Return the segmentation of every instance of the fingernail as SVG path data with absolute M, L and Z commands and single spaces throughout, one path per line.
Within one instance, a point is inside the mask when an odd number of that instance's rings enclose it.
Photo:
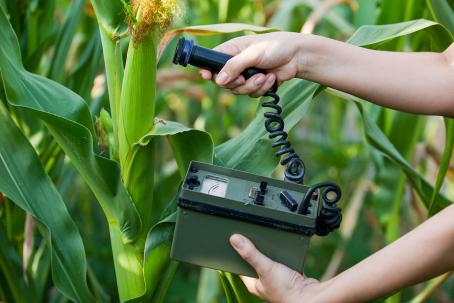
M 219 73 L 216 79 L 216 83 L 220 85 L 222 85 L 227 83 L 229 79 L 229 77 L 226 72 L 223 72 Z
M 233 234 L 230 239 L 231 243 L 234 247 L 238 249 L 242 249 L 244 246 L 244 244 L 245 242 L 243 237 L 237 234 Z
M 272 74 L 270 74 L 267 79 L 267 82 L 270 83 L 274 83 L 275 81 L 275 76 Z
M 259 86 L 263 84 L 265 82 L 266 78 L 266 77 L 262 75 L 258 77 L 257 77 L 254 82 L 255 85 Z

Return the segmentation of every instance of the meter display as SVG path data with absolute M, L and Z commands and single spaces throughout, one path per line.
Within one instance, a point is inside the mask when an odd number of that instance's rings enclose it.
M 202 182 L 202 184 L 200 192 L 214 196 L 221 197 L 225 197 L 226 195 L 228 184 L 228 179 L 223 178 L 216 176 L 211 175 L 207 175 Z

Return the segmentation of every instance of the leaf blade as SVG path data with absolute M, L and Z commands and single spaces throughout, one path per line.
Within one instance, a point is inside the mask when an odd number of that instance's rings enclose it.
M 274 31 L 278 31 L 278 29 L 239 23 L 219 23 L 217 24 L 201 25 L 185 27 L 171 30 L 165 33 L 161 39 L 158 46 L 157 58 L 159 59 L 167 45 L 177 36 L 182 33 L 186 33 L 194 35 L 208 35 L 230 33 L 249 31 L 256 33 L 265 33 Z
M 20 207 L 29 213 L 46 226 L 48 233 L 44 235 L 52 253 L 52 276 L 58 288 L 67 296 L 76 302 L 94 302 L 94 298 L 90 292 L 86 283 L 86 265 L 85 254 L 81 237 L 74 223 L 71 218 L 61 197 L 42 167 L 32 147 L 7 114 L 6 110 L 0 105 L 0 125 L 2 125 L 2 136 L 0 136 L 0 190 Z M 27 170 L 27 175 L 22 174 Z

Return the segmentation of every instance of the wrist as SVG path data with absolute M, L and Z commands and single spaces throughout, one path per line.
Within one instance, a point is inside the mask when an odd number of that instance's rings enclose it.
M 334 282 L 335 284 L 335 278 L 328 280 L 320 282 L 318 294 L 313 302 L 322 303 L 342 303 L 338 299 L 338 297 L 334 290 L 335 288 L 333 284 Z
M 340 59 L 337 55 L 337 51 L 341 49 L 342 43 L 331 39 L 320 36 L 309 34 L 305 35 L 301 35 L 301 38 L 299 42 L 299 49 L 297 57 L 298 70 L 297 77 L 299 78 L 316 82 L 324 81 L 327 75 L 330 75 L 333 71 L 333 66 L 338 66 Z
M 307 79 L 311 76 L 309 75 L 314 73 L 317 66 L 317 57 L 318 57 L 316 49 L 318 48 L 316 44 L 319 44 L 319 37 L 314 35 L 308 34 L 302 34 L 298 42 L 298 50 L 296 55 L 297 73 L 297 77 L 303 79 Z
M 288 303 L 299 303 L 303 302 L 308 303 L 341 303 L 337 296 L 336 292 L 334 291 L 334 287 L 332 287 L 333 279 L 321 282 L 310 278 L 306 278 L 305 282 L 301 286 L 293 295 L 288 297 Z

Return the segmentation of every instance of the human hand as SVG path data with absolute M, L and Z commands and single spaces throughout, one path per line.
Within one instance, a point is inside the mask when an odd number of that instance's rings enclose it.
M 228 61 L 220 72 L 216 75 L 207 70 L 201 69 L 200 73 L 202 77 L 207 80 L 214 80 L 219 86 L 230 89 L 235 94 L 247 94 L 253 97 L 257 97 L 261 96 L 272 87 L 275 81 L 279 83 L 297 77 L 301 69 L 301 53 L 300 48 L 302 40 L 306 36 L 299 33 L 281 32 L 272 33 L 239 37 L 228 41 L 216 47 L 215 50 L 235 56 Z M 267 70 L 267 75 L 259 73 L 246 80 L 240 73 L 250 67 L 254 67 Z
M 230 237 L 230 243 L 240 256 L 254 268 L 258 275 L 258 279 L 249 277 L 241 277 L 248 290 L 252 293 L 271 303 L 290 303 L 303 302 L 307 303 L 316 302 L 325 302 L 321 297 L 325 292 L 325 284 L 321 283 L 314 279 L 306 278 L 299 273 L 283 265 L 273 261 L 258 251 L 250 240 L 238 234 L 235 234 Z

